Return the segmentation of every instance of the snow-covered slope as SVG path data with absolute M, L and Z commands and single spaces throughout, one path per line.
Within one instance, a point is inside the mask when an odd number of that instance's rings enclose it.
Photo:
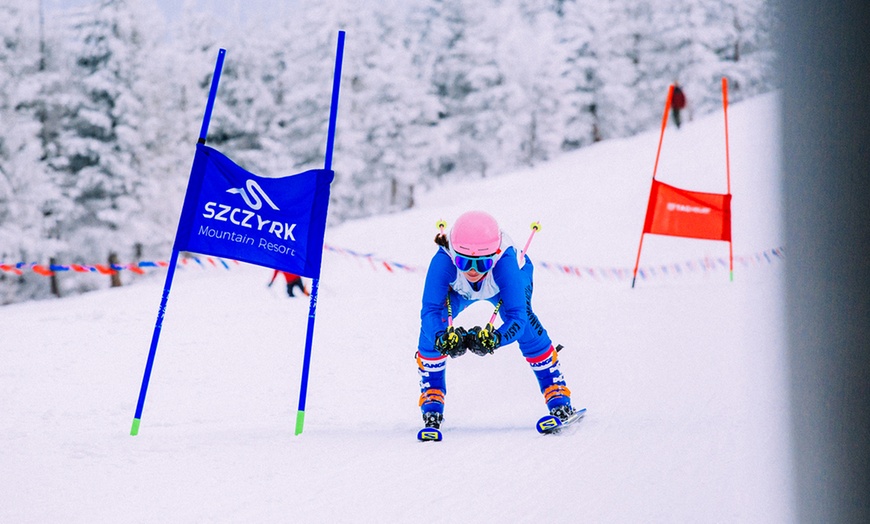
M 730 108 L 734 254 L 742 257 L 731 283 L 726 269 L 662 274 L 637 282 L 600 276 L 634 266 L 659 133 L 599 144 L 520 173 L 441 188 L 423 196 L 416 210 L 350 223 L 329 230 L 318 304 L 305 432 L 294 437 L 308 302 L 266 287 L 271 270 L 241 264 L 230 269 L 183 269 L 176 273 L 139 435 L 128 435 L 164 280 L 159 272 L 139 285 L 57 300 L 7 306 L 0 309 L 0 480 L 2 522 L 629 522 L 785 522 L 793 520 L 789 471 L 781 305 L 782 262 L 755 255 L 780 246 L 776 95 L 768 95 Z M 450 361 L 443 443 L 418 444 L 418 380 L 414 361 L 421 290 L 438 218 L 449 222 L 471 207 L 492 212 L 517 243 L 524 244 L 534 219 L 543 224 L 529 251 L 536 263 L 535 308 L 553 338 L 567 347 L 559 355 L 576 404 L 589 408 L 587 417 L 571 435 L 541 437 L 532 427 L 545 408 L 530 370 L 514 345 L 483 359 L 471 354 Z M 658 179 L 692 190 L 725 192 L 724 128 L 722 113 L 666 131 Z M 640 265 L 680 265 L 689 260 L 727 258 L 727 243 L 647 236 Z M 490 309 L 473 307 L 456 320 L 467 326 L 487 321 Z M 600 270 L 599 278 L 560 271 L 556 264 Z

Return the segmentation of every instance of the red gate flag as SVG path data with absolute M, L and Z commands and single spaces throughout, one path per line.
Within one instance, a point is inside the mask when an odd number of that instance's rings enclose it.
M 723 107 L 725 126 L 725 134 L 727 193 L 723 194 L 688 191 L 658 181 L 656 177 L 663 139 L 675 85 L 670 85 L 662 119 L 661 130 L 653 172 L 652 183 L 645 220 L 633 273 L 632 288 L 635 284 L 644 238 L 647 233 L 688 238 L 725 241 L 729 242 L 729 257 L 730 277 L 733 281 L 733 257 L 731 231 L 731 200 L 730 161 L 728 131 L 728 115 L 727 79 L 723 76 L 722 81 Z
M 654 179 L 653 181 L 643 233 L 703 239 L 731 241 L 731 195 L 690 191 L 677 188 Z

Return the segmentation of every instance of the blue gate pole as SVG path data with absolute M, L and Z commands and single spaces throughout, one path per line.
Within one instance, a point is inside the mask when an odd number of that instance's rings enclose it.
M 299 435 L 303 431 L 312 348 L 316 306 L 319 284 L 319 278 L 315 278 L 312 283 L 312 287 L 306 337 L 299 403 L 296 422 L 295 435 Z M 331 105 L 325 156 L 325 169 L 331 171 L 335 134 L 342 64 L 345 35 L 345 31 L 339 31 L 338 36 Z
M 179 254 L 174 244 L 173 247 L 160 304 L 155 325 L 135 413 L 130 433 L 133 437 L 138 434 L 142 414 L 161 330 L 169 295 L 174 277 Z M 205 145 L 208 128 L 210 121 L 226 51 L 220 48 L 215 68 L 198 143 Z M 177 242 L 178 232 L 175 237 Z

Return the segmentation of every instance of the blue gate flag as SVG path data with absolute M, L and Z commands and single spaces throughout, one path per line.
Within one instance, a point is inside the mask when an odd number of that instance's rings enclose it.
M 198 143 L 173 249 L 238 260 L 311 278 L 319 279 L 331 182 L 335 176 L 332 170 L 318 169 L 276 178 L 258 176 L 243 169 L 217 150 Z

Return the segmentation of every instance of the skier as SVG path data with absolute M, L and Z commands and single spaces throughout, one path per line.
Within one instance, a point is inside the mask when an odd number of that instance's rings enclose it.
M 279 273 L 283 274 L 286 282 L 286 287 L 289 297 L 294 297 L 294 288 L 298 287 L 305 296 L 309 296 L 310 294 L 306 289 L 300 276 L 288 272 L 280 271 L 276 269 L 273 273 L 272 277 L 267 287 L 271 287 Z
M 675 82 L 672 94 L 671 106 L 674 122 L 679 130 L 681 123 L 681 118 L 680 114 L 681 110 L 685 108 L 686 104 L 686 97 L 679 84 Z
M 438 429 L 442 423 L 446 391 L 445 372 L 448 356 L 454 358 L 463 355 L 467 350 L 482 357 L 515 341 L 535 374 L 550 414 L 564 421 L 573 413 L 569 391 L 559 365 L 557 351 L 531 307 L 533 266 L 528 256 L 524 255 L 524 264 L 520 267 L 516 250 L 507 236 L 503 234 L 494 218 L 483 211 L 469 211 L 459 216 L 449 233 L 449 239 L 441 232 L 434 240 L 440 247 L 430 262 L 422 298 L 421 327 L 416 357 L 421 389 L 419 401 L 425 427 Z M 477 300 L 486 300 L 495 305 L 503 323 L 497 328 L 491 325 L 467 329 L 451 326 L 452 318 Z

